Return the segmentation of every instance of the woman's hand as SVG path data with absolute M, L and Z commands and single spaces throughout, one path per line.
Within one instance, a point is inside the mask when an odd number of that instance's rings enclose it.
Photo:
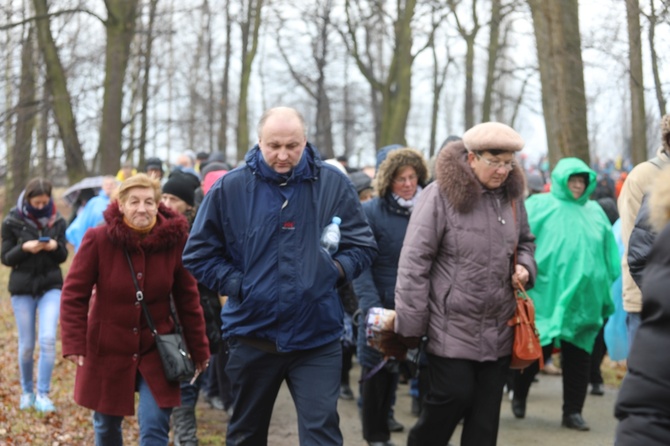
M 35 254 L 41 251 L 45 248 L 46 243 L 42 242 L 40 242 L 37 240 L 31 240 L 24 242 L 22 245 L 22 250 L 30 253 Z
M 206 370 L 209 365 L 209 360 L 208 360 L 198 363 L 195 364 L 195 367 L 198 374 L 202 373 Z
M 42 248 L 46 251 L 53 251 L 57 249 L 58 248 L 58 244 L 56 240 L 54 239 L 50 239 L 49 242 L 43 244 L 46 245 Z
M 83 366 L 84 364 L 84 356 L 82 355 L 68 355 L 64 357 L 66 360 L 70 361 L 79 366 Z
M 529 273 L 527 269 L 523 266 L 518 263 L 515 267 L 515 272 L 512 277 L 512 283 L 515 288 L 519 288 L 519 283 L 524 289 L 529 279 Z

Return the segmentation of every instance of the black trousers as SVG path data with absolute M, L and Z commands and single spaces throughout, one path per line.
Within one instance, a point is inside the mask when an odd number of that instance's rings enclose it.
M 447 445 L 459 421 L 464 418 L 464 423 L 461 438 L 461 446 L 495 446 L 497 442 L 500 408 L 505 380 L 511 357 L 507 356 L 494 361 L 480 362 L 461 359 L 444 358 L 428 354 L 428 367 L 429 391 L 423 403 L 422 411 L 416 425 L 410 430 L 407 446 L 443 446 Z
M 581 413 L 583 408 L 588 386 L 590 369 L 590 354 L 572 344 L 565 341 L 561 341 L 561 363 L 563 387 L 563 414 L 567 415 L 575 413 Z M 526 400 L 533 379 L 539 370 L 539 364 L 535 363 L 522 372 L 517 371 L 515 375 L 514 388 L 514 399 Z M 546 359 L 551 353 L 552 345 L 543 347 L 543 354 Z
M 604 325 L 602 326 L 595 340 L 591 358 L 589 378 L 589 382 L 592 384 L 603 384 L 603 380 L 600 367 L 606 351 L 606 347 L 604 339 Z M 608 322 L 606 318 L 605 323 Z
M 361 411 L 361 416 L 363 435 L 364 439 L 368 442 L 387 442 L 390 438 L 390 433 L 388 423 L 389 415 L 393 402 L 397 377 L 398 374 L 388 370 L 387 368 L 383 368 L 371 377 L 361 383 L 362 406 Z M 361 376 L 366 376 L 371 369 L 363 366 Z

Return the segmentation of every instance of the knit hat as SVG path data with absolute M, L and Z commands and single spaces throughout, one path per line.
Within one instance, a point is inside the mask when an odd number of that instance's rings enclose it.
M 193 175 L 177 171 L 174 171 L 170 176 L 167 182 L 163 185 L 162 189 L 163 193 L 171 194 L 179 198 L 185 202 L 190 206 L 194 206 L 195 191 L 199 186 L 199 182 Z
M 349 174 L 349 177 L 353 184 L 359 194 L 366 189 L 372 189 L 372 179 L 365 173 L 361 171 L 356 171 Z
M 147 172 L 150 170 L 159 170 L 163 172 L 162 162 L 159 158 L 155 157 L 151 157 L 151 158 L 146 159 L 144 171 Z
M 524 141 L 520 135 L 512 128 L 504 124 L 496 122 L 486 122 L 474 126 L 463 134 L 463 142 L 466 148 L 470 151 L 475 152 L 491 150 L 499 150 L 515 152 L 523 149 Z

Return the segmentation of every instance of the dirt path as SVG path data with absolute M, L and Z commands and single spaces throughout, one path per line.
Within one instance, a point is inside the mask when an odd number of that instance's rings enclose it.
M 531 390 L 528 402 L 526 420 L 517 420 L 512 416 L 509 399 L 503 399 L 498 446 L 601 446 L 613 444 L 616 421 L 612 414 L 617 392 L 617 389 L 607 388 L 604 397 L 588 396 L 583 413 L 585 420 L 591 425 L 591 432 L 577 432 L 560 427 L 561 413 L 561 377 L 541 375 L 538 383 L 534 384 Z M 295 409 L 289 393 L 284 385 L 275 404 L 268 442 L 269 446 L 295 446 L 299 444 L 298 439 Z M 356 402 L 340 400 L 338 406 L 340 417 L 340 424 L 346 446 L 364 446 Z M 209 409 L 201 403 L 199 410 L 201 421 L 201 441 L 208 445 L 224 444 L 222 437 L 225 426 L 226 415 Z M 407 432 L 417 419 L 410 414 L 411 402 L 408 385 L 400 385 L 396 405 L 396 419 L 406 426 L 402 433 L 394 433 L 391 440 L 398 446 L 406 444 Z M 451 440 L 453 445 L 459 444 L 460 428 Z M 352 373 L 352 383 L 360 374 L 356 366 Z

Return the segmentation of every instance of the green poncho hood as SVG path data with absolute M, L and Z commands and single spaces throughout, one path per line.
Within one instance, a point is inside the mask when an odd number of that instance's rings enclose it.
M 620 275 L 620 260 L 617 246 L 606 214 L 597 203 L 588 199 L 596 186 L 596 174 L 581 160 L 574 158 L 566 158 L 558 162 L 552 174 L 552 187 L 550 193 L 532 195 L 526 203 L 531 231 L 536 237 L 536 248 L 535 257 L 538 267 L 538 274 L 534 288 L 528 292 L 536 305 L 536 321 L 543 345 L 547 345 L 554 340 L 564 340 L 590 353 L 596 336 L 606 317 L 613 313 L 614 307 L 610 292 L 611 283 Z M 585 193 L 576 200 L 568 188 L 568 178 L 574 174 L 587 174 L 589 179 Z

